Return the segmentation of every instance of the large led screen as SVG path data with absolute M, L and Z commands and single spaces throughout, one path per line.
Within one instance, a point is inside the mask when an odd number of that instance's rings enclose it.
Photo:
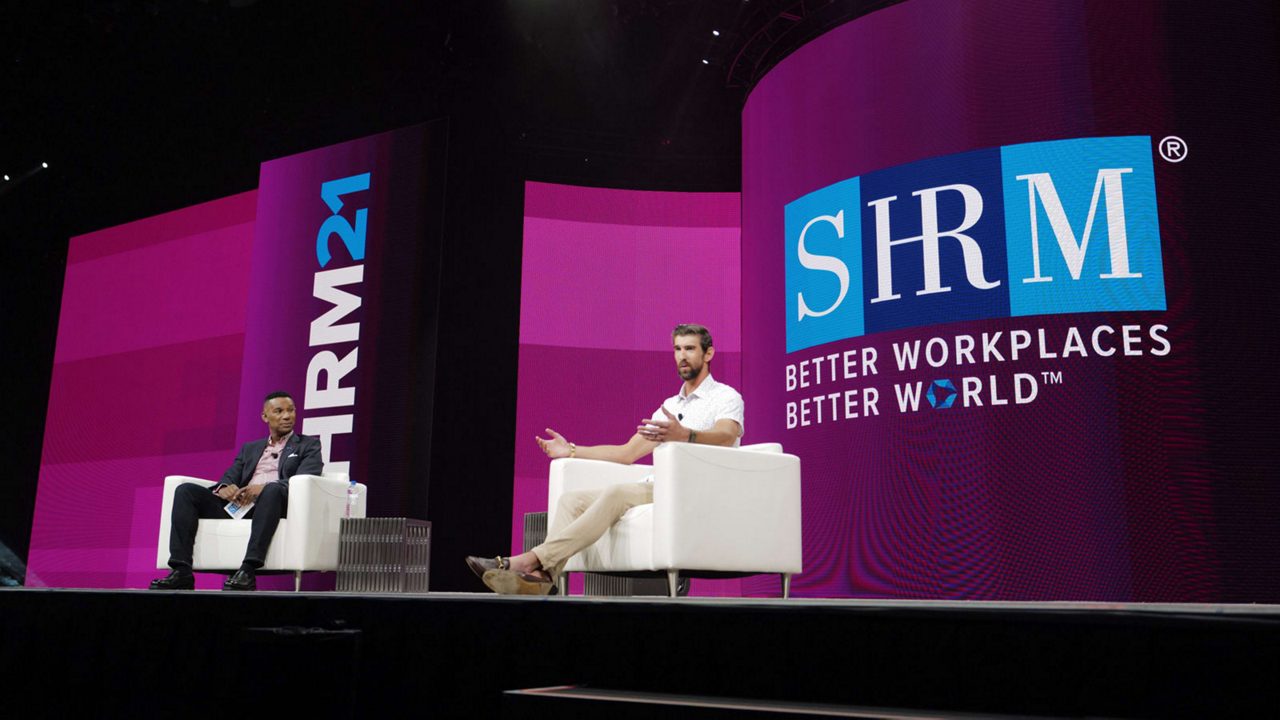
M 550 426 L 578 445 L 623 444 L 663 401 L 679 391 L 681 383 L 672 357 L 670 332 L 676 324 L 693 322 L 708 326 L 717 351 L 711 367 L 714 378 L 736 388 L 741 383 L 740 324 L 739 202 L 737 193 L 680 193 L 591 188 L 531 182 L 526 183 L 511 552 L 522 550 L 524 513 L 547 510 L 548 460 L 534 441 Z M 745 589 L 738 580 L 697 580 L 693 594 L 737 594 Z M 748 425 L 743 440 L 750 444 L 758 437 Z M 775 577 L 768 591 L 777 593 Z
M 1280 501 L 1274 467 L 1276 305 L 1267 269 L 1275 265 L 1275 204 L 1255 196 L 1273 175 L 1276 60 L 1273 11 L 1260 4 L 1210 10 L 1160 3 L 911 0 L 846 23 L 801 47 L 767 74 L 749 95 L 743 118 L 743 387 L 752 439 L 779 441 L 803 460 L 805 570 L 793 587 L 798 595 L 903 598 L 1136 601 L 1275 601 L 1280 598 Z M 1235 114 L 1246 107 L 1268 120 L 1252 123 Z
M 404 515 L 411 494 L 425 495 L 425 479 L 411 471 L 430 432 L 438 245 L 442 127 L 423 124 L 262 163 L 258 190 L 74 238 L 70 241 L 26 582 L 31 586 L 90 587 L 144 587 L 156 572 L 161 491 L 166 474 L 219 479 L 242 444 L 263 436 L 262 397 L 277 389 L 292 393 L 299 409 L 300 432 L 321 437 L 327 469 L 346 472 L 369 486 L 368 509 L 373 515 Z M 374 406 L 380 423 L 412 429 L 374 444 Z M 331 576 L 305 579 L 309 587 L 332 586 Z M 283 578 L 263 578 L 263 587 L 292 586 Z M 218 587 L 218 577 L 198 576 L 200 587 Z

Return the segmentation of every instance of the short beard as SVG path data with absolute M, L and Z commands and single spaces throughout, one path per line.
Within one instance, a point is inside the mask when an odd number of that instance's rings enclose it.
M 678 373 L 682 379 L 687 381 L 696 378 L 701 368 L 696 369 L 691 365 L 683 369 L 678 369 Z

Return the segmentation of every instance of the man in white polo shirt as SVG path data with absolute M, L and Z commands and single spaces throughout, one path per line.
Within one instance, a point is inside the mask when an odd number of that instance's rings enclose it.
M 643 420 L 625 445 L 577 446 L 550 428 L 546 429 L 550 439 L 535 438 L 548 458 L 576 457 L 631 464 L 646 456 L 663 442 L 685 442 L 738 447 L 743 431 L 743 400 L 736 390 L 715 380 L 710 373 L 710 363 L 715 353 L 710 332 L 702 325 L 680 324 L 672 332 L 674 359 L 683 384 L 679 392 L 662 404 L 652 418 Z M 555 522 L 544 542 L 526 553 L 508 558 L 467 557 L 467 563 L 489 588 L 501 594 L 547 594 L 570 557 L 594 543 L 631 507 L 654 502 L 652 481 L 614 485 L 606 489 L 569 492 L 560 497 Z

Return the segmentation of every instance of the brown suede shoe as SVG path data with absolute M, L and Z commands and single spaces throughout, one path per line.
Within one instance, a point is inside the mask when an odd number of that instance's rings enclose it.
M 529 574 L 517 572 L 507 569 L 490 569 L 483 574 L 482 579 L 486 586 L 498 594 L 511 595 L 547 595 L 554 586 L 551 580 Z

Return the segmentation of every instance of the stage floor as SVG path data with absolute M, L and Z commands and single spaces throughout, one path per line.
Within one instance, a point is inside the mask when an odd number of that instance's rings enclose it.
M 248 701 L 267 702 L 276 683 L 298 689 L 291 706 L 319 717 L 356 717 L 421 709 L 452 716 L 500 716 L 508 691 L 563 686 L 613 693 L 885 708 L 896 711 L 1041 716 L 1186 717 L 1271 715 L 1280 704 L 1280 605 L 739 598 L 502 597 L 483 592 L 382 595 L 331 593 L 36 589 L 0 589 L 0 675 L 42 698 L 49 713 L 93 708 L 153 714 L 155 701 L 178 688 L 216 696 L 223 676 Z M 237 680 L 266 672 L 273 681 L 269 686 L 242 685 Z
M 1054 601 L 1017 602 L 1013 601 L 827 598 L 694 597 L 672 598 L 654 596 L 638 597 L 574 596 L 502 596 L 487 592 L 373 593 L 349 593 L 334 591 L 258 591 L 251 594 L 206 590 L 169 592 L 129 589 L 13 588 L 14 593 L 72 593 L 86 595 L 121 594 L 217 596 L 229 600 L 251 597 L 285 601 L 306 598 L 321 601 L 352 599 L 371 602 L 470 602 L 632 605 L 659 607 L 743 609 L 800 611 L 813 610 L 904 614 L 919 613 L 1030 615 L 1064 615 L 1163 616 L 1210 619 L 1220 617 L 1280 620 L 1280 604 L 1150 603 L 1116 602 Z

